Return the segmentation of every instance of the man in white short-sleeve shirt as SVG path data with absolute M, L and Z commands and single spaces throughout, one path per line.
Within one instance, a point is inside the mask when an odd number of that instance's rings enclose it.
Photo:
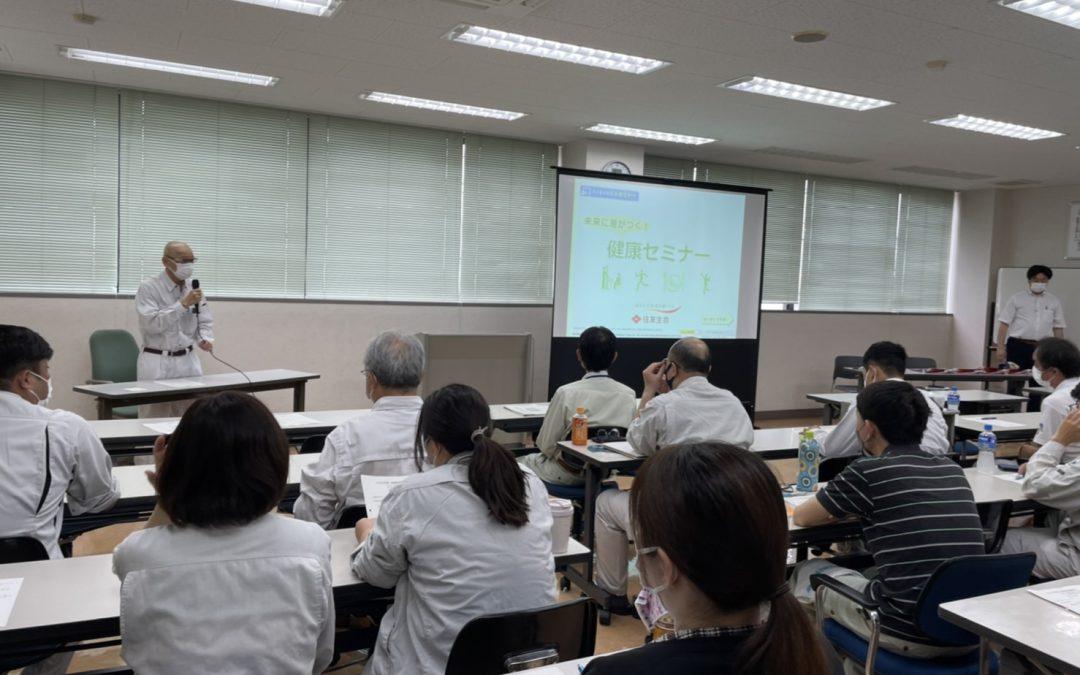
M 1027 290 L 1016 293 L 1002 307 L 998 316 L 999 325 L 996 351 L 997 363 L 1012 362 L 1025 369 L 1031 368 L 1033 364 L 1032 357 L 1038 341 L 1047 337 L 1063 337 L 1066 324 L 1062 303 L 1059 298 L 1047 290 L 1048 284 L 1053 275 L 1051 268 L 1041 265 L 1034 265 L 1028 269 L 1027 276 L 1029 286 Z
M 1063 338 L 1045 338 L 1039 342 L 1034 354 L 1033 376 L 1039 385 L 1051 388 L 1053 392 L 1042 400 L 1039 429 L 1032 442 L 1021 447 L 1019 453 L 1020 458 L 1028 458 L 1040 447 L 1050 442 L 1057 432 L 1075 402 L 1073 391 L 1080 383 L 1080 349 L 1070 341 Z M 1063 451 L 1063 461 L 1067 462 L 1080 457 L 1080 446 L 1068 446 Z

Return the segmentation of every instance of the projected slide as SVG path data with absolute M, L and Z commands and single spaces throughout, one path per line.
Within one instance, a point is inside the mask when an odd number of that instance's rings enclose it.
M 560 178 L 559 219 L 559 253 L 557 262 L 555 336 L 574 337 L 591 325 L 606 325 L 620 337 L 696 337 L 718 339 L 757 336 L 757 312 L 763 204 L 763 195 L 562 174 Z

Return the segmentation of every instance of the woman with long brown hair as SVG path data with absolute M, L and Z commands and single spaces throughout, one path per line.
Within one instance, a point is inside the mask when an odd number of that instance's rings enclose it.
M 647 460 L 638 472 L 631 492 L 631 514 L 638 554 L 637 565 L 643 589 L 638 605 L 647 624 L 666 611 L 674 619 L 675 633 L 638 649 L 593 660 L 585 671 L 587 675 L 650 673 L 662 672 L 668 675 L 744 673 L 748 674 L 823 675 L 827 669 L 817 633 L 785 583 L 788 533 L 786 508 L 776 478 L 762 460 L 748 451 L 714 442 L 666 448 Z

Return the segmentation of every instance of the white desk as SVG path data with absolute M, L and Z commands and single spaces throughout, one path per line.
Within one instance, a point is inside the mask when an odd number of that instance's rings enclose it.
M 146 476 L 147 470 L 152 470 L 152 466 L 142 465 L 113 467 L 112 474 L 117 480 L 121 500 L 154 499 L 155 493 Z M 287 486 L 297 486 L 300 481 L 300 474 L 302 469 L 319 458 L 318 453 L 289 455 L 289 469 L 287 481 Z
M 298 412 L 304 409 L 306 385 L 309 380 L 320 378 L 319 374 L 283 369 L 247 371 L 242 375 L 237 372 L 179 378 L 175 380 L 155 380 L 74 386 L 73 391 L 97 397 L 99 419 L 110 419 L 113 408 L 126 406 L 182 400 L 205 394 L 231 390 L 254 392 L 293 388 L 293 409 Z
M 1041 413 L 1037 412 L 1030 413 L 1002 413 L 990 415 L 961 415 L 956 418 L 955 426 L 958 438 L 963 439 L 977 438 L 986 423 L 992 424 L 994 432 L 1000 441 L 1009 441 L 1030 440 L 1038 431 L 1041 419 Z
M 1009 408 L 1018 413 L 1022 404 L 1028 400 L 1027 397 L 979 389 L 958 389 L 962 412 L 973 413 L 981 409 Z M 822 424 L 832 424 L 836 417 L 841 416 L 847 408 L 855 402 L 858 393 L 850 392 L 827 392 L 823 393 L 810 393 L 805 396 L 810 400 L 824 404 L 825 408 L 823 412 Z M 948 389 L 932 389 L 932 393 L 944 399 L 948 393 Z
M 1032 594 L 1025 588 L 990 595 L 945 603 L 939 607 L 939 616 L 979 636 L 1032 658 L 1055 670 L 1068 673 L 1080 672 L 1080 615 Z M 1080 576 L 1039 585 L 1035 588 L 1043 589 L 1080 584 Z

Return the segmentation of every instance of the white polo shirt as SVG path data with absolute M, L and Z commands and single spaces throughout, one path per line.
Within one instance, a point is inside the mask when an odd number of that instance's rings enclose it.
M 1029 340 L 1037 340 L 1052 336 L 1054 328 L 1065 328 L 1066 324 L 1062 304 L 1059 298 L 1048 291 L 1038 294 L 1026 290 L 1014 294 L 1005 304 L 999 313 L 999 321 L 1008 325 L 1008 337 Z
M 1041 413 L 1039 429 L 1032 441 L 1038 445 L 1044 445 L 1049 443 L 1058 430 L 1074 402 L 1072 391 L 1080 382 L 1080 378 L 1070 378 L 1061 382 L 1052 393 L 1043 400 L 1040 407 Z M 1073 444 L 1064 448 L 1062 454 L 1063 462 L 1069 462 L 1080 457 L 1080 444 Z

